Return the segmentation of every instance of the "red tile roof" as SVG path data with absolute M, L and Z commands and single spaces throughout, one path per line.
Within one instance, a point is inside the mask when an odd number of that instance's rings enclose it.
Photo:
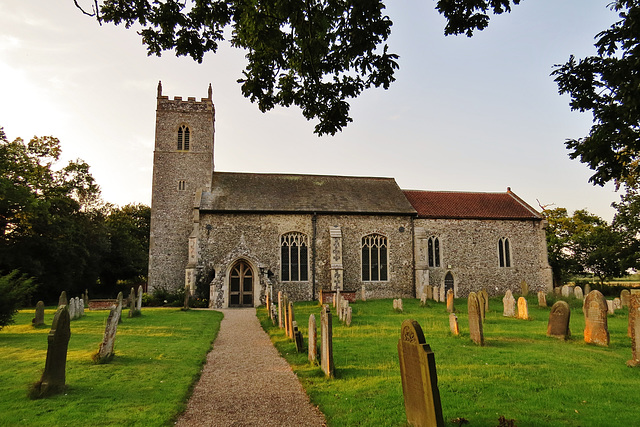
M 538 220 L 542 219 L 540 214 L 509 190 L 505 193 L 481 193 L 459 192 L 425 191 L 404 190 L 404 194 L 417 212 L 419 218 L 486 219 Z

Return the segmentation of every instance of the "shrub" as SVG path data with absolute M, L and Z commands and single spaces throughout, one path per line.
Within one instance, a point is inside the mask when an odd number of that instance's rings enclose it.
M 0 329 L 8 325 L 13 323 L 13 318 L 22 304 L 24 305 L 35 289 L 35 285 L 32 279 L 22 274 L 17 270 L 15 270 L 6 275 L 0 276 Z

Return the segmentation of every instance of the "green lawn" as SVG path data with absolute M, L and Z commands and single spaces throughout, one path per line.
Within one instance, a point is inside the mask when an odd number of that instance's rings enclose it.
M 218 330 L 222 316 L 220 312 L 192 310 L 184 312 L 177 309 L 155 308 L 143 308 L 141 317 L 125 318 L 129 310 L 123 310 L 124 318 L 118 329 L 115 347 L 116 357 L 109 364 L 94 364 L 90 356 L 97 351 L 104 332 L 108 311 L 86 312 L 87 316 L 71 322 L 71 335 L 68 352 L 66 380 L 68 388 L 65 394 L 39 400 L 28 400 L 27 395 L 28 386 L 39 379 L 44 368 L 47 348 L 47 337 L 55 311 L 52 307 L 44 312 L 47 327 L 35 329 L 30 325 L 35 310 L 21 310 L 15 318 L 17 324 L 3 328 L 0 335 L 0 426 L 50 426 L 65 425 L 74 426 L 103 425 L 144 426 L 172 425 L 174 419 L 182 410 Z
M 341 325 L 334 314 L 334 357 L 336 379 L 325 380 L 319 368 L 308 363 L 306 355 L 296 355 L 294 346 L 277 327 L 272 327 L 264 308 L 259 309 L 259 317 L 279 351 L 287 358 L 314 403 L 326 414 L 329 426 L 401 426 L 406 424 L 397 352 L 397 344 L 402 320 L 412 318 L 419 322 L 435 356 L 445 423 L 460 417 L 468 420 L 470 426 L 497 426 L 500 415 L 514 420 L 518 426 L 607 426 L 638 425 L 640 418 L 640 368 L 628 368 L 625 364 L 631 357 L 631 339 L 626 335 L 628 311 L 624 309 L 608 317 L 611 345 L 605 348 L 585 344 L 582 335 L 584 321 L 580 301 L 572 300 L 571 330 L 574 338 L 566 342 L 545 336 L 550 308 L 537 308 L 537 297 L 529 297 L 530 321 L 502 317 L 502 299 L 491 299 L 484 327 L 486 347 L 477 347 L 469 339 L 466 299 L 455 300 L 461 332 L 459 338 L 450 334 L 445 304 L 431 301 L 426 309 L 419 306 L 419 300 L 404 299 L 404 314 L 393 312 L 391 299 L 353 303 L 353 322 L 350 328 Z M 320 336 L 320 309 L 317 303 L 296 303 L 295 314 L 306 341 L 309 314 L 316 314 Z

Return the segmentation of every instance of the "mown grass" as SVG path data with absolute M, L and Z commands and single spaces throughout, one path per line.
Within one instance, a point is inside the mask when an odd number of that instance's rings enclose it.
M 68 349 L 66 375 L 67 391 L 63 394 L 41 400 L 31 400 L 26 396 L 29 385 L 40 379 L 46 359 L 47 339 L 55 309 L 45 310 L 45 327 L 35 328 L 30 324 L 35 310 L 21 310 L 17 315 L 15 325 L 6 327 L 0 332 L 0 426 L 74 426 L 101 425 L 150 426 L 171 425 L 184 406 L 219 329 L 222 313 L 211 311 L 145 308 L 140 317 L 124 318 L 118 328 L 115 347 L 115 358 L 108 364 L 96 364 L 91 360 L 102 340 L 108 311 L 86 312 L 87 316 L 71 322 L 71 336 Z
M 348 329 L 333 316 L 335 379 L 325 379 L 319 368 L 308 363 L 306 354 L 296 354 L 295 347 L 278 328 L 271 325 L 264 308 L 257 310 L 262 324 L 276 346 L 292 366 L 312 400 L 325 413 L 329 426 L 401 426 L 406 424 L 397 351 L 400 326 L 404 319 L 413 318 L 419 322 L 435 356 L 444 417 L 447 424 L 453 419 L 464 418 L 473 426 L 497 426 L 500 415 L 514 420 L 518 426 L 602 426 L 637 425 L 640 419 L 639 393 L 640 385 L 640 369 L 628 368 L 625 364 L 631 357 L 631 341 L 627 334 L 627 309 L 621 310 L 608 318 L 611 343 L 607 349 L 586 344 L 583 340 L 584 319 L 580 301 L 571 299 L 572 312 L 570 325 L 573 336 L 568 342 L 546 337 L 549 308 L 538 308 L 536 297 L 529 297 L 530 321 L 502 317 L 502 299 L 491 299 L 484 327 L 486 347 L 475 346 L 469 339 L 466 299 L 455 300 L 461 333 L 458 337 L 450 335 L 446 304 L 430 301 L 427 307 L 420 307 L 419 300 L 405 299 L 403 314 L 393 312 L 391 299 L 353 303 L 353 324 Z M 295 315 L 306 341 L 309 314 L 314 313 L 318 321 L 318 335 L 320 307 L 316 303 L 295 303 Z

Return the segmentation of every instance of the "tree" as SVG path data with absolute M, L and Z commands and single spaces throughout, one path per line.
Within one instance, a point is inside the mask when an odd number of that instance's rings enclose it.
M 0 276 L 0 306 L 0 331 L 3 327 L 13 323 L 13 319 L 18 310 L 27 300 L 34 290 L 34 284 L 32 280 L 20 274 L 16 269 L 8 274 Z
M 566 143 L 571 158 L 578 158 L 596 172 L 590 177 L 590 182 L 601 186 L 610 181 L 622 182 L 630 176 L 639 174 L 640 145 L 640 2 L 636 0 L 617 0 L 610 5 L 612 9 L 619 12 L 620 20 L 596 36 L 597 55 L 578 60 L 573 55 L 565 65 L 557 65 L 553 73 L 561 94 L 569 94 L 571 98 L 570 107 L 581 112 L 591 111 L 593 115 L 593 123 L 588 136 L 576 139 L 569 139 Z
M 207 52 L 215 52 L 228 33 L 232 45 L 246 50 L 248 63 L 239 82 L 244 96 L 256 103 L 261 111 L 269 111 L 277 105 L 286 107 L 297 105 L 308 120 L 319 119 L 314 131 L 319 135 L 334 134 L 351 122 L 349 99 L 357 97 L 366 89 L 373 87 L 387 88 L 395 80 L 394 73 L 398 66 L 397 55 L 389 52 L 386 42 L 393 22 L 384 13 L 385 6 L 382 0 L 357 1 L 325 0 L 195 0 L 191 1 L 171 0 L 158 1 L 138 0 L 94 0 L 91 13 L 74 0 L 75 5 L 85 13 L 96 17 L 100 23 L 108 22 L 127 27 L 141 26 L 140 34 L 149 54 L 159 55 L 164 51 L 174 49 L 177 56 L 190 56 L 200 63 Z M 445 34 L 472 34 L 487 27 L 489 20 L 488 12 L 499 14 L 510 11 L 521 0 L 439 0 L 435 8 L 448 19 Z

